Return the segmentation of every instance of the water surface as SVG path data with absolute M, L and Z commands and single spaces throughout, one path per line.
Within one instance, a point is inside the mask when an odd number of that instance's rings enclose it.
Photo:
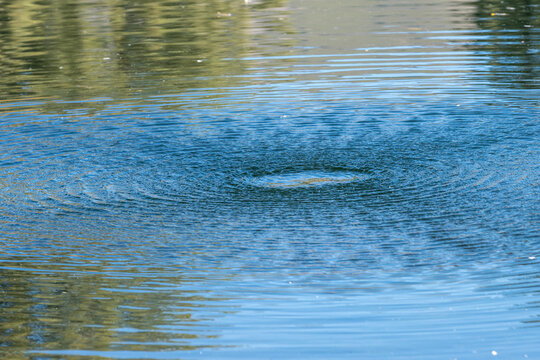
M 0 355 L 12 359 L 272 359 L 433 359 L 540 358 L 539 117 L 539 3 L 535 1 L 339 1 L 300 0 L 236 1 L 81 2 L 3 1 L 0 13 Z

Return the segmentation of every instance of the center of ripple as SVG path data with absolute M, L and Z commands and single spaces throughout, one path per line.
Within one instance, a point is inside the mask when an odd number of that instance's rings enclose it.
M 323 186 L 340 184 L 363 180 L 368 176 L 364 174 L 351 172 L 317 171 L 306 171 L 302 172 L 273 174 L 254 178 L 249 182 L 256 186 L 272 188 L 299 188 Z

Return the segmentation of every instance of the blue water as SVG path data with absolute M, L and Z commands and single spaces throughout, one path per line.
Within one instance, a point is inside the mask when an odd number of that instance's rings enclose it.
M 539 5 L 536 1 L 466 2 L 422 1 L 415 3 L 292 1 L 199 2 L 142 4 L 76 3 L 72 5 L 32 3 L 32 7 L 7 6 L 0 55 L 0 167 L 0 359 L 35 359 L 540 359 L 540 172 Z M 42 35 L 43 23 L 49 23 L 49 33 Z

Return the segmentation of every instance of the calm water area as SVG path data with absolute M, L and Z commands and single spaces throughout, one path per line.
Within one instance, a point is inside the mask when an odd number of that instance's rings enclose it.
M 150 0 L 0 0 L 0 359 L 449 359 L 540 359 L 540 0 Z

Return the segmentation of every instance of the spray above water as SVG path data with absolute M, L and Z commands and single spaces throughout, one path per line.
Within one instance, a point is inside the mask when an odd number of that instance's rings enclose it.
M 347 183 L 364 180 L 367 176 L 365 174 L 350 172 L 314 171 L 304 171 L 304 172 L 272 174 L 254 178 L 250 182 L 252 185 L 270 188 L 300 188 L 315 187 Z

